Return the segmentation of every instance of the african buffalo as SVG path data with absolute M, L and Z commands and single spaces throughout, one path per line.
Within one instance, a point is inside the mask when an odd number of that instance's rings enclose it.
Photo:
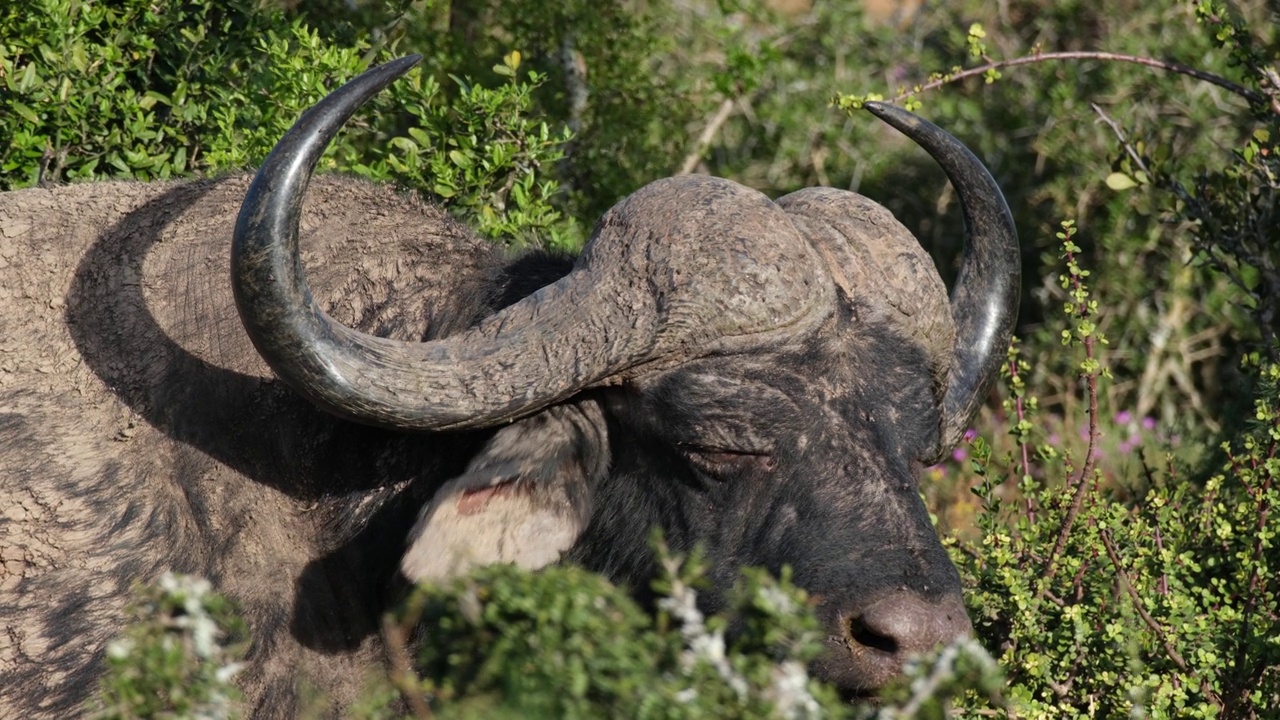
M 935 535 L 917 488 L 917 472 L 953 447 L 983 398 L 1010 336 L 1019 284 L 1016 235 L 1001 192 L 980 162 L 952 136 L 902 110 L 873 103 L 868 109 L 924 146 L 949 175 L 964 206 L 967 244 L 951 301 L 925 251 L 884 208 L 850 191 L 810 188 L 773 200 L 727 180 L 695 175 L 660 180 L 640 189 L 604 214 L 577 260 L 537 253 L 508 258 L 431 205 L 361 181 L 310 175 L 326 144 L 357 107 L 417 61 L 407 57 L 366 72 L 304 114 L 254 176 L 149 184 L 99 183 L 0 194 L 0 716 L 65 717 L 81 709 L 134 582 L 171 569 L 205 576 L 240 603 L 256 635 L 243 687 L 253 716 L 292 716 L 301 675 L 340 703 L 350 701 L 368 666 L 381 660 L 375 624 L 403 578 L 441 578 L 476 563 L 510 561 L 532 569 L 566 558 L 643 589 L 654 568 L 645 538 L 656 524 L 676 550 L 705 545 L 715 589 L 700 598 L 713 611 L 742 566 L 791 567 L 830 630 L 829 651 L 813 670 L 851 692 L 873 689 L 898 672 L 903 656 L 970 631 L 958 575 Z

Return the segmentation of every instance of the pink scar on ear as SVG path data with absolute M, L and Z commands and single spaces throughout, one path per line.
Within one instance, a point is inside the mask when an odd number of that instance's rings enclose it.
M 457 500 L 455 506 L 459 515 L 469 516 L 482 512 L 492 499 L 510 496 L 516 493 L 531 495 L 536 483 L 529 481 L 521 482 L 519 478 L 514 478 L 491 486 L 465 489 Z

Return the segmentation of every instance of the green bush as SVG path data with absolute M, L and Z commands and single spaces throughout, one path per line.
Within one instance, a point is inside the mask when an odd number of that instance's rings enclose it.
M 696 107 L 687 90 L 690 81 L 664 64 L 677 50 L 677 39 L 666 31 L 676 4 L 666 0 L 650 0 L 644 3 L 598 2 L 594 0 L 469 0 L 465 2 L 413 2 L 409 0 L 323 0 L 298 4 L 301 15 L 324 36 L 340 43 L 359 42 L 395 48 L 399 53 L 420 52 L 437 58 L 437 67 L 481 81 L 493 80 L 491 71 L 512 48 L 522 51 L 525 63 L 546 80 L 530 98 L 535 115 L 574 133 L 553 176 L 563 190 L 556 206 L 588 228 L 614 203 L 647 182 L 670 174 L 684 148 L 683 127 L 694 119 Z M 445 85 L 450 99 L 459 91 Z
M 508 565 L 486 567 L 443 585 L 418 587 L 384 624 L 384 637 L 392 646 L 393 669 L 388 681 L 371 686 L 355 713 L 367 717 L 394 717 L 397 701 L 423 717 L 450 718 L 840 718 L 850 714 L 833 690 L 809 678 L 805 664 L 822 650 L 822 633 L 805 596 L 786 576 L 776 580 L 761 571 L 746 570 L 724 613 L 706 618 L 696 607 L 697 588 L 704 583 L 705 566 L 696 554 L 686 559 L 673 558 L 657 546 L 664 576 L 654 585 L 659 594 L 656 617 L 641 609 L 625 590 L 579 568 L 561 565 L 530 573 Z M 95 705 L 107 707 L 100 718 L 229 717 L 234 693 L 227 681 L 239 670 L 246 630 L 225 600 L 210 592 L 207 581 L 167 575 L 155 586 L 142 588 L 132 625 L 108 647 L 109 670 Z M 730 637 L 725 632 L 731 620 L 741 629 Z
M 407 601 L 396 622 L 405 635 L 419 627 L 420 640 L 415 671 L 403 667 L 396 683 L 411 702 L 436 705 L 436 717 L 606 718 L 798 718 L 841 717 L 848 713 L 833 691 L 808 678 L 805 664 L 822 650 L 822 634 L 803 593 L 785 575 L 778 581 L 759 571 L 745 571 L 725 613 L 705 618 L 695 604 L 705 567 L 696 554 L 682 561 L 658 550 L 665 575 L 654 585 L 660 596 L 655 617 L 640 609 L 626 592 L 595 575 L 566 565 L 531 573 L 507 565 L 484 568 L 444 586 L 419 588 Z M 726 638 L 726 628 L 732 619 L 740 631 Z
M 1222 455 L 1203 484 L 1194 481 L 1151 441 L 1135 447 L 1145 480 L 1126 487 L 1107 486 L 1099 466 L 1106 454 L 1101 445 L 1096 399 L 1107 374 L 1100 361 L 1104 339 L 1089 320 L 1098 311 L 1086 285 L 1087 272 L 1077 264 L 1072 225 L 1066 224 L 1062 237 L 1073 328 L 1064 332 L 1065 343 L 1080 348 L 1080 370 L 1091 409 L 1086 448 L 1076 455 L 1047 440 L 1030 398 L 1016 385 L 1006 409 L 1021 420 L 1009 424 L 1002 455 L 980 437 L 972 441 L 972 469 L 982 480 L 974 490 L 982 505 L 976 519 L 982 535 L 978 545 L 956 542 L 953 556 L 965 577 L 971 614 L 985 646 L 1001 649 L 1000 662 L 1008 677 L 1007 698 L 1012 707 L 1029 717 L 1261 717 L 1280 700 L 1280 585 L 1275 566 L 1276 546 L 1271 512 L 1280 500 L 1280 366 L 1254 359 L 1247 364 L 1260 380 L 1251 424 L 1235 439 L 1222 444 Z M 1012 351 L 1005 376 L 1012 379 L 1027 366 L 1019 354 Z
M 377 52 L 361 41 L 347 46 L 330 45 L 298 18 L 251 0 L 217 3 L 135 0 L 118 3 L 95 3 L 82 0 L 41 0 L 30 7 L 0 9 L 0 119 L 0 134 L 13 140 L 0 149 L 0 190 L 68 180 L 123 178 L 146 180 L 196 173 L 216 173 L 255 167 L 306 107 L 374 62 L 392 57 L 387 47 Z M 430 193 L 485 235 L 511 243 L 574 247 L 581 242 L 582 229 L 550 204 L 559 187 L 548 171 L 561 157 L 569 135 L 528 117 L 533 91 L 546 79 L 536 73 L 518 77 L 518 52 L 498 68 L 499 82 L 490 88 L 452 78 L 459 90 L 447 100 L 430 69 L 413 72 L 369 103 L 360 132 L 340 135 L 321 162 L 321 170 L 348 172 Z
M 214 591 L 206 580 L 168 573 L 152 585 L 138 588 L 138 599 L 131 610 L 133 625 L 106 646 L 107 671 L 89 711 L 99 720 L 125 720 L 160 717 L 217 719 L 234 717 L 234 702 L 240 697 L 231 680 L 244 668 L 240 662 L 249 644 L 248 630 L 232 603 Z

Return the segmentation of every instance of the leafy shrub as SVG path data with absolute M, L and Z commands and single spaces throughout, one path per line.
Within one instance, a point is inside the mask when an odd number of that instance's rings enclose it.
M 424 3 L 407 1 L 326 0 L 298 4 L 300 14 L 326 38 L 393 47 L 400 52 L 421 52 L 437 58 L 436 66 L 481 81 L 491 80 L 491 69 L 500 70 L 500 59 L 515 48 L 524 54 L 524 62 L 545 80 L 530 97 L 533 114 L 571 132 L 575 139 L 565 147 L 565 156 L 551 175 L 565 192 L 557 198 L 558 208 L 588 228 L 608 208 L 643 184 L 670 174 L 684 148 L 683 128 L 695 117 L 696 107 L 688 92 L 689 79 L 677 69 L 665 67 L 666 59 L 678 52 L 677 38 L 667 32 L 675 7 L 669 0 L 654 0 L 640 4 L 581 0 L 471 0 L 467 2 Z M 461 90 L 442 83 L 449 102 Z
M 106 647 L 107 667 L 93 716 L 102 720 L 168 717 L 218 719 L 232 717 L 235 700 L 240 696 L 231 681 L 242 668 L 240 661 L 249 643 L 247 629 L 231 602 L 213 591 L 207 580 L 167 573 L 153 585 L 140 587 L 137 601 L 130 612 L 134 623 Z
M 978 437 L 972 442 L 973 468 L 982 481 L 974 490 L 983 506 L 976 519 L 982 532 L 979 547 L 957 543 L 955 557 L 971 590 L 967 598 L 976 627 L 986 646 L 1001 649 L 1000 662 L 1008 674 L 1010 703 L 1031 717 L 1261 717 L 1280 700 L 1280 583 L 1275 571 L 1275 533 L 1270 516 L 1280 497 L 1280 366 L 1253 359 L 1249 366 L 1261 376 L 1251 424 L 1237 439 L 1223 443 L 1219 468 L 1200 485 L 1181 476 L 1175 464 L 1152 468 L 1142 459 L 1148 482 L 1129 499 L 1103 488 L 1093 452 L 1099 438 L 1096 382 L 1103 378 L 1102 366 L 1088 349 L 1080 365 L 1091 407 L 1090 446 L 1083 456 L 1060 452 L 1028 416 L 1008 430 L 1016 448 L 994 461 L 990 445 Z M 1061 235 L 1069 272 L 1061 277 L 1078 299 L 1069 309 L 1076 324 L 1066 341 L 1073 345 L 1102 339 L 1087 330 L 1091 306 L 1068 226 Z M 1019 371 L 1019 356 L 1010 354 L 1009 376 Z
M 194 173 L 216 173 L 256 166 L 304 109 L 372 63 L 391 57 L 361 42 L 346 46 L 330 45 L 298 18 L 251 0 L 216 3 L 137 0 L 99 4 L 82 0 L 41 0 L 30 7 L 0 9 L 0 109 L 0 134 L 13 139 L 0 150 L 0 190 L 68 180 L 111 178 L 156 179 Z M 371 102 L 363 132 L 340 135 L 321 162 L 321 168 L 393 182 L 434 195 L 486 235 L 509 242 L 571 247 L 581 242 L 581 230 L 549 204 L 559 185 L 545 172 L 561 158 L 568 135 L 527 117 L 534 89 L 546 79 L 536 73 L 518 78 L 518 54 L 513 54 L 494 88 L 453 80 L 462 90 L 448 103 L 431 71 L 414 71 Z
M 421 627 L 416 669 L 400 667 L 396 682 L 413 706 L 437 705 L 436 717 L 655 718 L 793 718 L 844 717 L 848 711 L 832 690 L 808 678 L 805 664 L 822 650 L 822 634 L 803 593 L 785 576 L 776 580 L 761 571 L 746 570 L 724 614 L 705 618 L 695 604 L 705 567 L 696 554 L 682 561 L 659 551 L 665 575 L 654 585 L 660 596 L 654 617 L 636 605 L 627 592 L 590 573 L 571 566 L 555 566 L 532 574 L 507 565 L 484 568 L 446 585 L 420 587 L 410 596 L 394 625 L 403 635 Z M 737 632 L 725 634 L 731 621 Z

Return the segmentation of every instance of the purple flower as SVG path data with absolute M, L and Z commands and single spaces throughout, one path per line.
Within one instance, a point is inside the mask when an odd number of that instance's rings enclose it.
M 958 462 L 963 462 L 968 456 L 967 450 L 962 447 L 956 447 L 952 452 L 952 459 Z
M 1113 417 L 1116 424 L 1128 424 L 1132 419 L 1132 415 L 1129 411 L 1125 410 L 1118 413 Z
M 977 436 L 977 432 L 975 428 L 970 428 L 963 434 L 963 442 L 972 442 Z
M 1153 417 L 1149 416 L 1144 416 L 1141 421 L 1141 425 L 1145 430 L 1150 431 L 1155 429 L 1156 425 L 1156 421 Z
M 1059 434 L 1055 432 L 1048 436 L 1047 440 L 1050 445 L 1057 446 L 1061 442 L 1061 438 Z

